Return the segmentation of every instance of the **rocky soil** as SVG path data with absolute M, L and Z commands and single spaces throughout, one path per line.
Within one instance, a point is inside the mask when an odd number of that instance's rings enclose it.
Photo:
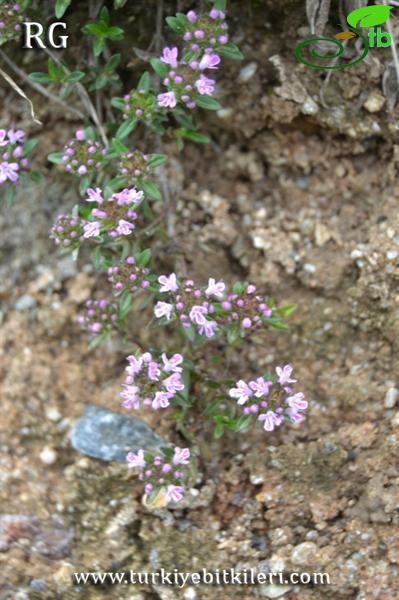
M 399 226 L 397 172 L 399 161 L 399 137 L 389 50 L 376 49 L 363 63 L 329 76 L 298 63 L 292 53 L 297 43 L 309 34 L 304 6 L 296 1 L 281 3 L 266 2 L 240 3 L 232 11 L 232 30 L 245 55 L 244 63 L 227 65 L 217 92 L 224 109 L 217 114 L 200 116 L 214 142 L 206 149 L 188 145 L 181 155 L 170 145 L 169 177 L 175 202 L 175 239 L 156 242 L 156 259 L 188 270 L 195 280 L 204 281 L 212 264 L 212 275 L 252 280 L 267 295 L 299 305 L 288 334 L 270 334 L 229 359 L 237 377 L 257 373 L 270 364 L 292 361 L 311 408 L 305 423 L 268 436 L 261 432 L 212 443 L 199 482 L 180 508 L 147 510 L 140 502 L 141 487 L 123 464 L 95 459 L 77 452 L 70 444 L 70 431 L 89 404 L 120 412 L 118 398 L 127 349 L 114 344 L 91 352 L 75 321 L 83 301 L 105 287 L 83 255 L 79 264 L 56 254 L 47 235 L 55 215 L 74 206 L 78 198 L 69 181 L 51 170 L 52 183 L 19 191 L 12 209 L 1 204 L 0 299 L 0 482 L 0 600 L 111 598 L 120 600 L 241 598 L 392 600 L 399 597 L 399 351 Z M 166 587 L 77 587 L 70 584 L 73 571 L 154 571 L 162 567 L 187 571 L 218 568 L 327 572 L 332 582 L 329 586 L 217 588 L 190 587 L 180 591 Z M 44 127 L 39 130 L 20 118 L 27 110 L 10 89 L 1 88 L 1 127 L 11 122 L 26 125 L 39 136 L 43 157 L 69 138 L 77 123 L 34 95 Z M 161 436 L 168 437 L 172 425 L 143 417 Z M 333 12 L 325 33 L 332 35 L 339 16 Z M 149 334 L 134 322 L 131 328 L 141 340 Z M 382 88 L 384 73 L 392 88 Z

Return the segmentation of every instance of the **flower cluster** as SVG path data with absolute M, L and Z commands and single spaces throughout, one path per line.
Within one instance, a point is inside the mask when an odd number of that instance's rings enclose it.
M 140 267 L 133 256 L 128 256 L 125 260 L 118 265 L 113 266 L 108 268 L 108 280 L 112 285 L 115 292 L 122 292 L 129 289 L 132 293 L 140 289 L 146 289 L 151 285 L 148 276 L 150 272 L 147 267 Z
M 21 130 L 8 130 L 0 129 L 0 185 L 4 184 L 7 180 L 14 184 L 17 184 L 19 180 L 19 171 L 22 169 L 27 169 L 29 165 L 28 159 L 24 157 L 24 152 L 22 144 L 26 134 Z
M 161 357 L 162 361 L 155 360 L 151 354 L 147 352 L 138 357 L 131 355 L 127 357 L 129 365 L 126 368 L 126 377 L 123 386 L 123 390 L 120 395 L 123 401 L 121 406 L 128 408 L 138 409 L 142 406 L 149 406 L 156 410 L 167 407 L 176 394 L 184 389 L 184 384 L 182 380 L 182 367 L 180 366 L 183 361 L 183 357 L 179 354 L 175 354 L 169 359 L 164 352 Z
M 80 244 L 83 240 L 83 232 L 84 220 L 79 217 L 75 216 L 61 214 L 58 217 L 51 230 L 50 236 L 54 241 L 57 246 L 61 246 L 73 250 L 79 247 Z
M 120 237 L 129 236 L 135 228 L 135 221 L 138 216 L 135 210 L 134 210 L 143 198 L 144 193 L 133 188 L 126 188 L 121 191 L 114 194 L 105 200 L 100 188 L 89 188 L 87 191 L 88 197 L 86 198 L 87 202 L 94 202 L 97 206 L 91 210 L 91 216 L 96 220 L 87 221 L 84 225 L 84 238 L 98 237 L 102 233 L 106 232 L 109 237 L 113 239 Z
M 229 390 L 230 397 L 235 398 L 239 406 L 243 406 L 243 411 L 244 415 L 257 415 L 257 420 L 263 423 L 263 428 L 268 432 L 272 431 L 286 421 L 294 423 L 301 422 L 304 417 L 302 413 L 308 408 L 308 403 L 304 398 L 303 392 L 294 393 L 291 384 L 297 381 L 291 378 L 293 369 L 290 364 L 285 366 L 276 368 L 277 381 L 273 381 L 269 378 L 260 377 L 255 380 L 247 382 L 241 380 L 237 382 L 236 387 Z
M 167 108 L 173 108 L 180 102 L 190 109 L 196 108 L 198 96 L 213 96 L 215 88 L 215 80 L 205 75 L 204 71 L 217 69 L 221 60 L 217 49 L 228 43 L 227 25 L 224 21 L 225 17 L 224 13 L 214 8 L 209 13 L 200 16 L 194 11 L 189 11 L 185 17 L 181 15 L 184 20 L 184 31 L 183 39 L 185 43 L 180 60 L 178 47 L 165 47 L 160 58 L 161 62 L 168 66 L 169 70 L 163 80 L 163 85 L 167 87 L 167 92 L 162 93 L 157 96 L 157 101 L 160 107 Z
M 151 121 L 155 106 L 156 106 L 156 100 L 154 95 L 151 91 L 139 90 L 134 90 L 127 94 L 123 98 L 123 108 L 124 118 L 126 118 L 144 121 Z
M 186 280 L 180 285 L 174 272 L 168 276 L 163 275 L 158 278 L 160 286 L 159 293 L 167 293 L 169 302 L 158 301 L 154 308 L 156 318 L 165 318 L 168 322 L 173 318 L 177 318 L 183 327 L 188 328 L 194 326 L 199 335 L 204 335 L 209 338 L 214 336 L 219 327 L 227 327 L 237 324 L 242 331 L 253 329 L 265 323 L 272 314 L 272 310 L 268 306 L 264 297 L 256 294 L 256 285 L 241 285 L 237 292 L 226 294 L 226 284 L 222 281 L 217 281 L 213 278 L 209 278 L 207 286 L 199 289 L 192 280 Z
M 140 449 L 135 453 L 130 451 L 127 455 L 128 467 L 140 469 L 139 479 L 145 483 L 145 492 L 146 496 L 156 495 L 161 490 L 165 490 L 165 503 L 178 502 L 183 498 L 185 488 L 182 484 L 182 480 L 186 478 L 190 459 L 190 450 L 187 448 L 174 447 L 173 451 L 166 448 L 163 452 L 163 456 L 159 455 L 154 456 L 150 453 Z
M 75 135 L 75 138 L 67 143 L 64 148 L 62 160 L 66 170 L 69 173 L 75 174 L 82 176 L 95 172 L 102 168 L 103 164 L 103 159 L 107 152 L 105 148 L 103 148 L 99 142 L 87 139 L 84 130 L 78 130 Z
M 208 47 L 217 48 L 228 43 L 229 37 L 227 33 L 228 27 L 225 21 L 225 12 L 214 8 L 207 14 L 198 15 L 195 11 L 191 10 L 186 14 L 187 20 L 186 31 L 184 35 L 184 42 L 190 42 L 190 50 L 196 52 Z
M 105 299 L 98 300 L 90 299 L 85 302 L 84 310 L 77 319 L 82 328 L 84 329 L 94 336 L 96 336 L 110 332 L 113 328 L 118 318 L 118 308 L 116 304 Z
M 149 170 L 148 159 L 149 161 L 149 156 L 137 150 L 120 155 L 119 172 L 128 180 L 129 184 L 134 184 L 147 175 Z
M 16 38 L 21 30 L 21 24 L 26 20 L 21 13 L 21 8 L 19 4 L 12 2 L 5 2 L 0 4 L 0 46 L 8 40 Z

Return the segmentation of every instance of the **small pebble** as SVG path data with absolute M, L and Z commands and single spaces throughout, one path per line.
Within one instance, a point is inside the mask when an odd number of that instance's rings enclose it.
M 62 416 L 58 409 L 55 407 L 48 407 L 46 410 L 46 416 L 48 420 L 53 421 L 55 422 L 60 420 Z
M 308 273 L 310 274 L 314 274 L 316 271 L 316 266 L 310 263 L 305 263 L 303 266 L 303 270 Z
M 47 465 L 51 465 L 55 463 L 57 459 L 57 453 L 53 448 L 46 446 L 42 449 L 42 450 L 40 454 L 40 459 L 43 463 Z
M 33 591 L 35 591 L 39 592 L 44 590 L 46 586 L 46 582 L 43 580 L 39 579 L 35 579 L 30 582 L 30 586 Z
M 390 260 L 394 260 L 399 256 L 399 252 L 395 250 L 389 250 L 386 254 L 387 259 Z
M 243 83 L 247 82 L 254 76 L 256 72 L 258 67 L 257 63 L 253 62 L 250 62 L 244 67 L 240 70 L 239 77 L 239 81 L 243 82 Z
M 396 388 L 392 387 L 387 390 L 384 404 L 386 408 L 391 409 L 395 407 L 399 394 L 399 390 Z
M 15 305 L 15 309 L 19 311 L 27 311 L 32 309 L 36 307 L 36 299 L 29 295 L 23 295 L 16 300 Z

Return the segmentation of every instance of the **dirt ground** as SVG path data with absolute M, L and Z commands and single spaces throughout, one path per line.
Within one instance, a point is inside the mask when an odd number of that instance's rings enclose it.
M 1 126 L 24 123 L 41 141 L 38 165 L 47 170 L 48 183 L 19 191 L 12 209 L 0 205 L 0 398 L 0 599 L 55 600 L 113 598 L 118 600 L 248 598 L 387 600 L 399 599 L 399 350 L 399 225 L 397 173 L 399 161 L 399 133 L 389 49 L 375 49 L 361 64 L 329 75 L 298 63 L 292 51 L 308 33 L 305 10 L 301 2 L 276 2 L 236 3 L 232 10 L 231 29 L 244 54 L 244 63 L 229 63 L 220 75 L 217 95 L 224 108 L 219 114 L 200 114 L 203 127 L 214 139 L 208 148 L 188 144 L 181 155 L 170 144 L 168 174 L 175 202 L 176 234 L 173 241 L 154 242 L 157 264 L 183 266 L 198 282 L 210 275 L 253 281 L 266 295 L 299 305 L 288 334 L 271 333 L 228 358 L 236 377 L 260 373 L 267 366 L 291 361 L 311 407 L 305 423 L 268 436 L 262 431 L 213 442 L 197 490 L 179 509 L 148 511 L 140 502 L 141 487 L 124 465 L 103 462 L 78 454 L 69 443 L 70 429 L 89 403 L 123 412 L 117 399 L 127 350 L 113 345 L 89 352 L 86 338 L 75 322 L 84 300 L 107 287 L 83 255 L 78 266 L 70 258 L 57 255 L 48 234 L 55 215 L 74 206 L 78 197 L 69 180 L 44 163 L 44 156 L 69 138 L 79 124 L 33 93 L 44 127 L 30 125 L 25 106 L 8 87 L 1 88 Z M 180 591 L 166 587 L 72 587 L 70 577 L 76 571 L 151 571 L 161 567 L 186 571 L 220 568 L 323 572 L 330 575 L 330 586 L 190 588 Z M 167 437 L 172 425 L 147 419 L 154 429 Z M 150 27 L 150 15 L 139 14 L 134 28 Z M 147 335 L 133 319 L 132 329 L 141 340 Z M 334 34 L 334 9 L 325 33 Z M 28 72 L 30 58 L 20 59 Z M 136 58 L 131 69 L 143 69 Z

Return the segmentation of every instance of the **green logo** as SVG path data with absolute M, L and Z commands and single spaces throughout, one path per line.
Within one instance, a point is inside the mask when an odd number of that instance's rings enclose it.
M 370 48 L 379 47 L 388 47 L 392 42 L 392 38 L 389 33 L 382 31 L 381 27 L 376 27 L 383 24 L 389 19 L 390 13 L 393 7 L 384 5 L 373 5 L 354 10 L 348 15 L 347 20 L 349 27 L 349 31 L 342 32 L 335 35 L 335 39 L 320 37 L 308 39 L 298 45 L 295 50 L 295 54 L 298 60 L 309 67 L 320 69 L 337 69 L 346 68 L 354 65 L 364 60 Z M 351 62 L 342 65 L 332 64 L 333 65 L 314 64 L 303 58 L 301 54 L 303 48 L 309 44 L 319 41 L 330 42 L 339 47 L 336 53 L 324 56 L 317 53 L 315 49 L 310 50 L 310 54 L 315 58 L 324 61 L 337 59 L 343 54 L 345 49 L 340 40 L 349 40 L 358 36 L 362 39 L 364 46 L 361 56 Z M 367 37 L 356 28 L 370 28 Z

